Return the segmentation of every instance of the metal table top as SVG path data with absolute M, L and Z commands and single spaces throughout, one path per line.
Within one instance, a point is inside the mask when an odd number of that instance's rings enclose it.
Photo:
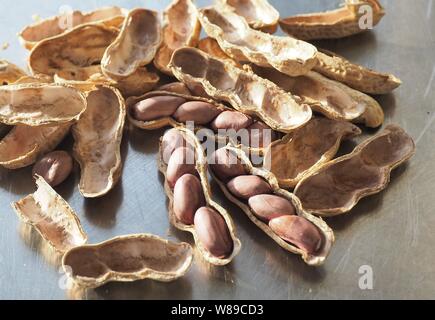
M 64 289 L 64 275 L 44 252 L 40 238 L 21 226 L 9 203 L 33 192 L 35 187 L 31 177 L 31 167 L 15 171 L 0 169 L 0 299 L 52 299 L 77 298 L 100 299 L 337 299 L 435 298 L 435 231 L 435 213 L 433 207 L 435 183 L 435 124 L 435 34 L 435 6 L 432 0 L 385 0 L 386 16 L 373 31 L 337 41 L 322 41 L 321 45 L 339 53 L 360 64 L 383 71 L 392 72 L 403 80 L 403 85 L 392 94 L 376 97 L 386 112 L 386 123 L 398 123 L 416 140 L 417 152 L 410 162 L 393 171 L 390 187 L 379 194 L 363 199 L 349 214 L 326 220 L 336 233 L 336 242 L 324 266 L 315 268 L 306 266 L 300 257 L 284 251 L 250 222 L 243 212 L 227 201 L 216 185 L 212 184 L 215 198 L 232 213 L 243 246 L 241 252 L 229 266 L 217 268 L 208 266 L 197 259 L 187 276 L 172 283 L 160 283 L 148 280 L 131 283 L 112 283 L 97 289 L 80 292 Z M 169 225 L 162 179 L 158 172 L 156 161 L 158 141 L 164 130 L 145 132 L 131 129 L 126 132 L 122 147 L 124 167 L 121 183 L 106 197 L 95 200 L 85 200 L 78 192 L 79 171 L 76 166 L 74 174 L 57 190 L 78 213 L 92 244 L 118 235 L 145 232 L 192 243 L 191 235 L 176 230 Z M 60 8 L 66 4 L 75 9 L 90 10 L 99 6 L 117 5 L 129 8 L 144 6 L 162 10 L 170 1 L 98 0 L 38 1 L 16 0 L 0 2 L 0 43 L 9 42 L 9 48 L 0 52 L 0 56 L 25 67 L 28 52 L 19 45 L 16 34 L 23 26 L 32 22 L 32 15 L 51 16 L 58 13 Z M 269 1 L 285 16 L 297 13 L 336 8 L 339 1 L 315 0 Z M 359 288 L 360 266 L 370 266 L 373 271 L 373 290 L 363 290 Z M 357 141 L 345 143 L 341 152 L 350 151 Z M 69 137 L 60 147 L 70 148 L 73 140 Z M 201 7 L 210 1 L 196 1 Z M 376 131 L 364 131 L 372 134 Z

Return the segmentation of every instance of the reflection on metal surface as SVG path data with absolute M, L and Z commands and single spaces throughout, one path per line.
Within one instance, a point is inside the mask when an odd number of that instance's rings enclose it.
M 44 258 L 52 267 L 59 266 L 61 263 L 62 255 L 54 250 L 54 247 L 50 246 L 48 242 L 44 240 L 36 230 L 31 225 L 20 222 L 19 227 L 19 232 L 20 236 L 23 240 L 31 249 L 35 250 L 44 257 Z

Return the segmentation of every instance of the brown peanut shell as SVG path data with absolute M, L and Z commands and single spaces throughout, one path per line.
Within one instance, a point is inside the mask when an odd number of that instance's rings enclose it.
M 185 275 L 191 266 L 193 257 L 191 245 L 184 243 L 176 243 L 151 234 L 132 234 L 113 238 L 97 244 L 77 246 L 64 254 L 62 261 L 62 265 L 65 272 L 74 283 L 82 287 L 93 288 L 101 286 L 108 282 L 128 282 L 146 279 L 150 279 L 163 282 L 173 281 Z
M 87 105 L 86 94 L 81 92 L 74 87 L 63 84 L 29 83 L 31 84 L 24 84 L 4 86 L 0 86 L 0 122 L 10 125 L 14 125 L 21 124 L 30 126 L 59 125 L 78 120 L 86 109 Z
M 19 39 L 21 43 L 26 49 L 31 50 L 39 42 L 48 38 L 55 37 L 68 31 L 68 28 L 73 28 L 83 24 L 92 23 L 100 23 L 109 27 L 118 27 L 123 23 L 125 15 L 125 9 L 117 7 L 103 7 L 90 12 L 84 13 L 80 11 L 67 12 L 65 15 L 61 15 L 48 18 L 25 27 L 19 34 Z
M 87 242 L 87 236 L 83 230 L 79 219 L 73 210 L 65 200 L 41 177 L 36 174 L 37 191 L 16 202 L 11 204 L 16 213 L 24 223 L 32 225 L 42 237 L 45 240 L 58 252 L 63 253 L 74 247 L 82 245 Z
M 194 3 L 190 0 L 173 0 L 171 4 L 167 7 L 163 13 L 165 23 L 162 36 L 163 38 L 162 44 L 157 52 L 153 62 L 157 69 L 168 75 L 172 75 L 171 69 L 168 67 L 173 51 L 181 47 L 188 46 L 195 47 L 199 40 L 201 30 L 201 26 L 198 17 L 198 13 Z
M 251 65 L 252 70 L 260 76 L 271 81 L 284 90 L 292 94 L 301 98 L 302 102 L 310 106 L 312 110 L 322 114 L 331 119 L 350 121 L 357 123 L 363 123 L 369 127 L 378 127 L 384 122 L 384 113 L 381 107 L 377 101 L 371 97 L 365 94 L 351 88 L 342 83 L 327 78 L 317 72 L 311 71 L 305 75 L 297 77 L 291 77 L 271 68 L 264 68 Z
M 40 41 L 31 51 L 29 57 L 29 68 L 33 75 L 42 74 L 52 76 L 62 70 L 66 70 L 80 69 L 100 63 L 106 49 L 115 39 L 120 31 L 116 28 L 106 26 L 101 23 L 91 23 L 77 26 L 69 31 L 53 37 Z
M 368 11 L 360 9 L 368 5 L 372 8 L 373 20 L 373 26 L 376 26 L 385 14 L 385 12 L 378 0 L 345 0 L 344 6 L 338 9 L 324 12 L 298 15 L 281 19 L 279 23 L 282 30 L 291 36 L 304 40 L 331 39 L 336 39 L 345 37 L 363 32 L 368 30 L 360 27 L 360 21 L 364 14 Z
M 175 51 L 170 64 L 175 77 L 187 85 L 192 92 L 197 92 L 199 88 L 214 99 L 229 102 L 235 110 L 260 118 L 275 131 L 289 132 L 303 125 L 309 121 L 312 115 L 311 109 L 305 104 L 298 103 L 292 95 L 285 92 L 273 83 L 256 75 L 250 71 L 237 68 L 223 60 L 217 59 L 197 49 L 184 47 Z
M 383 131 L 359 144 L 352 153 L 337 158 L 324 164 L 313 173 L 303 178 L 296 187 L 294 192 L 300 199 L 303 206 L 308 212 L 320 216 L 333 216 L 343 214 L 350 211 L 362 198 L 379 192 L 386 188 L 390 180 L 390 174 L 392 170 L 412 157 L 415 152 L 415 145 L 412 139 L 403 129 L 396 125 L 388 125 Z
M 59 126 L 50 126 L 35 127 L 23 125 L 16 125 L 11 130 L 0 142 L 0 165 L 9 169 L 19 169 L 34 164 L 40 157 L 53 150 L 60 143 L 70 130 L 71 124 L 67 124 Z
M 264 32 L 272 34 L 276 32 L 278 26 L 279 16 L 279 12 L 266 0 L 218 0 L 217 3 L 218 5 L 229 6 L 237 14 L 245 18 L 251 28 Z
M 314 68 L 314 70 L 329 78 L 343 83 L 356 90 L 369 94 L 386 94 L 392 91 L 401 85 L 401 80 L 391 74 L 381 73 L 353 63 L 341 56 L 326 50 L 320 50 L 317 55 L 318 63 Z
M 315 225 L 319 230 L 323 237 L 323 244 L 321 249 L 315 254 L 310 254 L 285 241 L 272 231 L 269 226 L 254 215 L 247 203 L 236 198 L 228 191 L 226 184 L 222 181 L 211 171 L 211 174 L 218 184 L 227 198 L 241 208 L 251 221 L 284 249 L 289 252 L 301 255 L 303 260 L 309 265 L 316 266 L 323 264 L 329 253 L 335 238 L 332 229 L 321 219 L 310 214 L 303 209 L 299 199 L 292 193 L 280 188 L 277 180 L 274 175 L 270 172 L 261 168 L 254 167 L 243 151 L 239 148 L 228 145 L 226 148 L 235 154 L 242 162 L 248 174 L 256 175 L 261 177 L 269 183 L 273 191 L 273 194 L 280 196 L 290 201 L 293 205 L 297 215 L 306 219 Z
M 0 86 L 4 85 L 8 85 L 14 83 L 21 78 L 28 75 L 27 74 L 27 73 L 16 65 L 6 60 L 0 59 Z
M 304 177 L 310 175 L 325 163 L 331 160 L 336 155 L 342 140 L 351 138 L 362 133 L 358 127 L 348 122 L 331 120 L 326 118 L 313 118 L 307 125 L 280 139 L 275 141 L 266 149 L 264 157 L 265 159 L 263 166 L 272 172 L 278 180 L 279 185 L 283 188 L 293 188 Z
M 207 172 L 207 163 L 205 155 L 201 145 L 194 133 L 181 126 L 179 127 L 175 127 L 183 136 L 189 145 L 193 145 L 196 158 L 196 169 L 199 175 L 207 206 L 215 210 L 223 217 L 225 221 L 233 241 L 233 251 L 231 255 L 225 258 L 219 258 L 214 256 L 203 247 L 197 236 L 196 231 L 193 225 L 186 225 L 177 220 L 173 210 L 173 192 L 167 183 L 166 174 L 167 165 L 163 160 L 163 149 L 160 142 L 160 148 L 158 162 L 160 172 L 165 176 L 165 191 L 169 199 L 168 211 L 170 223 L 180 230 L 190 232 L 193 236 L 196 245 L 203 258 L 212 265 L 222 266 L 230 263 L 239 252 L 241 248 L 241 242 L 237 237 L 234 222 L 227 211 L 212 199 L 210 186 L 208 181 Z
M 138 8 L 130 11 L 126 17 L 123 25 L 118 35 L 107 48 L 101 61 L 101 67 L 104 75 L 115 80 L 127 77 L 133 74 L 139 67 L 147 65 L 153 60 L 162 40 L 161 37 L 161 28 L 158 13 L 151 10 Z
M 88 93 L 88 106 L 85 112 L 78 122 L 72 128 L 73 136 L 75 141 L 73 149 L 74 156 L 81 168 L 81 176 L 79 186 L 79 190 L 82 195 L 87 198 L 93 198 L 102 196 L 106 194 L 113 188 L 120 178 L 122 169 L 122 164 L 120 148 L 123 132 L 126 111 L 124 99 L 117 89 L 107 86 L 98 86 Z
M 214 38 L 225 53 L 238 61 L 250 62 L 263 67 L 272 67 L 286 74 L 293 76 L 303 75 L 313 68 L 317 62 L 316 57 L 317 49 L 312 45 L 303 41 L 288 37 L 275 36 L 255 30 L 250 28 L 248 24 L 244 18 L 238 15 L 233 11 L 221 6 L 216 6 L 199 9 L 199 17 L 201 24 L 208 36 Z

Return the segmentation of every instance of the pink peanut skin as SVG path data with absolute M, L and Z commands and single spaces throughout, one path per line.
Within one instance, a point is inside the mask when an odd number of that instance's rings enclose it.
M 251 209 L 255 216 L 267 223 L 271 220 L 279 217 L 285 215 L 295 215 L 295 209 L 290 201 L 282 197 L 276 195 L 270 194 L 261 194 L 249 198 L 248 202 Z
M 200 180 L 195 176 L 191 174 L 185 174 L 177 180 L 174 188 L 173 199 L 173 209 L 174 213 L 178 220 L 184 224 L 189 225 L 194 225 L 194 217 L 195 213 L 200 207 L 205 206 L 205 199 Z
M 306 219 L 298 216 L 290 215 L 286 215 L 270 220 L 269 225 L 272 230 L 280 237 L 286 241 L 291 243 L 308 253 L 312 254 L 318 251 L 322 244 L 322 236 L 318 228 Z
M 235 197 L 246 200 L 254 196 L 262 194 L 268 194 L 273 192 L 270 186 L 265 180 L 258 176 L 254 175 L 242 175 L 234 178 L 227 183 L 227 188 Z
M 173 118 L 180 123 L 184 123 L 188 121 L 192 121 L 196 125 L 204 125 L 210 122 L 222 112 L 217 107 L 209 103 L 201 101 L 189 101 L 179 106 L 175 113 L 174 112 Z
M 207 207 L 202 207 L 197 210 L 194 219 L 194 226 L 198 237 L 202 245 L 214 256 L 218 258 L 225 258 L 229 256 L 233 249 L 233 242 L 229 230 L 223 217 L 218 212 L 211 208 Z
M 243 175 L 247 173 L 243 165 L 236 155 L 232 154 L 230 151 L 225 148 L 222 148 L 215 151 L 210 158 L 209 163 L 210 167 L 214 173 L 220 180 L 225 181 L 229 180 L 233 177 Z
M 133 106 L 131 110 L 131 114 L 133 118 L 139 121 L 150 121 L 165 117 L 171 116 L 176 111 L 178 107 L 186 101 L 186 99 L 180 97 L 170 96 L 157 96 L 155 97 L 148 98 L 137 103 Z
M 184 147 L 180 147 L 175 150 L 169 160 L 167 168 L 166 177 L 168 183 L 171 188 L 175 188 L 174 187 L 178 179 L 185 174 L 189 173 L 194 175 L 198 174 L 195 167 L 195 155 L 193 150 L 189 148 Z
M 71 156 L 67 152 L 63 151 L 54 151 L 47 154 L 42 158 L 36 162 L 32 170 L 33 175 L 37 174 L 44 178 L 44 179 L 50 186 L 54 187 L 60 184 L 69 176 L 72 171 L 73 167 L 73 161 Z

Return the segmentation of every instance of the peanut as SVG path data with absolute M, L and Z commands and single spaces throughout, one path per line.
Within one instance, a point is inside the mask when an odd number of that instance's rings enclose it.
M 205 199 L 202 188 L 200 180 L 196 176 L 189 174 L 185 174 L 177 180 L 174 188 L 173 199 L 174 199 L 173 206 L 173 210 L 175 215 L 179 221 L 187 225 L 192 225 L 194 222 L 194 215 L 198 208 L 205 206 Z
M 164 91 L 177 93 L 187 95 L 191 95 L 191 93 L 190 91 L 184 83 L 178 82 L 173 82 L 161 86 L 154 90 L 159 91 Z
M 196 123 L 194 124 L 200 125 L 204 125 L 210 122 L 222 112 L 217 107 L 209 103 L 200 101 L 190 101 L 181 105 L 173 115 L 174 119 L 179 122 L 184 123 L 187 121 L 192 121 Z
M 171 156 L 176 149 L 180 147 L 184 147 L 186 146 L 186 142 L 184 138 L 179 132 L 177 129 L 174 128 L 169 130 L 163 135 L 162 142 L 162 156 L 164 163 L 168 164 L 168 162 Z
M 131 111 L 134 119 L 141 121 L 149 121 L 158 119 L 164 117 L 171 116 L 175 112 L 178 107 L 186 101 L 186 99 L 180 97 L 170 96 L 156 96 L 141 101 L 137 103 L 133 106 Z
M 210 167 L 216 176 L 221 180 L 225 181 L 233 177 L 242 175 L 246 174 L 246 170 L 241 162 L 237 157 L 237 156 L 232 153 L 225 148 L 222 148 L 217 150 L 213 153 L 209 162 Z
M 286 215 L 270 220 L 269 225 L 272 230 L 280 237 L 286 241 L 291 243 L 308 253 L 314 253 L 318 251 L 322 244 L 322 235 L 316 226 L 306 219 L 298 216 L 290 215 Z
M 46 155 L 37 162 L 34 166 L 32 172 L 33 175 L 37 174 L 44 178 L 49 185 L 53 187 L 58 185 L 64 181 L 70 174 L 72 170 L 73 166 L 73 161 L 71 156 L 67 152 L 63 151 L 55 151 Z
M 234 111 L 225 111 L 220 114 L 213 120 L 211 124 L 211 128 L 215 131 L 222 129 L 233 129 L 236 131 L 246 128 L 251 125 L 253 121 L 252 118 L 240 112 Z
M 168 184 L 173 189 L 178 179 L 185 174 L 189 173 L 194 175 L 198 174 L 195 167 L 195 155 L 193 150 L 185 147 L 180 147 L 175 150 L 170 158 L 168 163 L 166 176 Z
M 282 197 L 276 195 L 266 194 L 261 194 L 249 198 L 248 202 L 250 207 L 255 215 L 260 219 L 267 223 L 272 219 L 285 215 L 295 215 L 295 209 L 290 201 Z
M 194 218 L 194 224 L 197 235 L 202 245 L 214 256 L 220 258 L 224 258 L 230 255 L 233 249 L 233 242 L 225 220 L 217 211 L 208 207 L 201 207 L 196 212 Z
M 235 197 L 247 200 L 248 199 L 254 196 L 262 194 L 267 194 L 272 192 L 270 185 L 264 180 L 258 176 L 254 175 L 242 175 L 234 178 L 227 183 L 227 188 Z

